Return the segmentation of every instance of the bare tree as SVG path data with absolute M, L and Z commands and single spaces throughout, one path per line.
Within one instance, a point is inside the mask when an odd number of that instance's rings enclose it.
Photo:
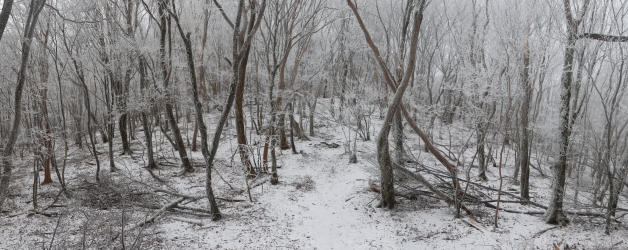
M 233 58 L 239 58 L 241 61 L 233 61 L 232 66 L 233 72 L 238 72 L 239 67 L 243 64 L 242 55 L 249 52 L 255 34 L 259 28 L 261 22 L 261 18 L 255 18 L 263 16 L 266 6 L 266 0 L 263 0 L 259 6 L 256 1 L 250 6 L 249 5 L 251 19 L 256 20 L 252 24 L 251 28 L 246 30 L 240 30 L 243 29 L 242 20 L 246 16 L 245 8 L 245 4 L 244 0 L 240 0 L 238 6 L 235 23 L 232 23 L 225 13 L 224 17 L 226 20 L 233 28 Z M 206 190 L 208 197 L 213 193 L 211 185 L 211 171 L 213 166 L 213 162 L 215 158 L 220 141 L 221 134 L 233 104 L 239 79 L 236 76 L 232 81 L 231 88 L 220 118 L 217 125 L 209 154 L 206 161 L 207 166 L 206 171 Z M 218 214 L 216 209 L 214 215 Z M 243 39 L 239 37 L 243 35 Z
M 211 181 L 211 172 L 212 164 L 210 161 L 210 154 L 207 143 L 208 139 L 207 132 L 207 128 L 203 119 L 203 111 L 201 101 L 200 101 L 196 75 L 196 70 L 195 66 L 190 33 L 185 34 L 185 33 L 180 23 L 178 15 L 176 12 L 175 2 L 173 0 L 171 14 L 174 19 L 181 38 L 183 40 L 186 52 L 188 68 L 190 76 L 193 93 L 193 97 L 196 114 L 196 122 L 199 128 L 201 136 L 201 149 L 207 169 L 208 174 L 207 178 L 206 193 L 209 203 L 210 212 L 214 221 L 219 220 L 221 217 L 213 191 Z
M 30 53 L 32 40 L 39 15 L 45 4 L 45 0 L 31 0 L 27 18 L 25 22 L 25 25 L 22 42 L 22 53 L 20 65 L 17 78 L 17 82 L 15 91 L 14 106 L 14 113 L 13 124 L 11 128 L 11 132 L 2 153 L 2 175 L 0 179 L 0 209 L 8 195 L 13 163 L 11 158 L 14 146 L 17 140 L 19 133 L 22 111 L 22 95 Z
M 416 55 L 418 40 L 418 36 L 426 3 L 425 1 L 420 1 L 418 9 L 414 13 L 413 29 L 408 63 L 399 86 L 396 89 L 395 94 L 389 105 L 384 121 L 384 125 L 380 131 L 377 141 L 377 156 L 380 168 L 381 174 L 380 180 L 381 184 L 381 200 L 379 206 L 380 207 L 393 209 L 396 203 L 394 196 L 393 168 L 389 151 L 388 140 L 388 135 L 392 125 L 392 121 L 395 115 L 400 109 L 404 92 L 413 76 L 416 63 Z M 371 47 L 375 48 L 371 38 L 358 12 L 357 7 L 351 0 L 347 0 L 347 3 L 352 10 L 364 32 L 367 41 Z M 379 52 L 374 49 L 375 54 L 379 57 Z M 382 67 L 381 71 L 387 71 L 387 68 Z
M 194 170 L 189 160 L 183 139 L 174 114 L 172 100 L 170 92 L 168 89 L 170 80 L 172 73 L 170 66 L 166 60 L 166 41 L 168 37 L 169 29 L 170 16 L 168 12 L 168 4 L 169 0 L 159 0 L 158 4 L 159 8 L 158 11 L 160 20 L 159 24 L 160 32 L 160 61 L 163 84 L 166 89 L 166 95 L 168 100 L 165 105 L 165 113 L 173 133 L 175 144 L 183 165 L 184 172 L 193 172 Z
M 572 15 L 570 0 L 563 0 L 564 13 L 567 21 L 567 43 L 565 48 L 564 57 L 563 70 L 561 78 L 561 93 L 560 122 L 560 150 L 557 163 L 553 166 L 554 170 L 554 178 L 552 186 L 552 197 L 545 215 L 546 222 L 553 224 L 566 224 L 569 220 L 565 215 L 563 209 L 563 203 L 565 188 L 565 183 L 567 163 L 567 155 L 569 147 L 569 139 L 571 132 L 569 124 L 570 120 L 571 87 L 573 76 L 573 65 L 575 49 L 577 38 L 578 27 L 586 10 L 586 4 L 582 9 L 578 19 Z

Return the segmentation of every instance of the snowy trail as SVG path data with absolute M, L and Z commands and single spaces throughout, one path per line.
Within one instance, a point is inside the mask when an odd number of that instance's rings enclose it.
M 369 180 L 375 178 L 368 168 L 373 168 L 364 161 L 357 164 L 348 164 L 348 156 L 343 154 L 343 148 L 325 149 L 319 151 L 322 155 L 311 157 L 299 155 L 284 155 L 284 167 L 280 169 L 281 178 L 291 181 L 311 178 L 314 183 L 312 190 L 302 190 L 290 185 L 280 192 L 276 192 L 267 198 L 275 203 L 267 203 L 267 209 L 280 220 L 288 220 L 293 223 L 290 238 L 303 240 L 307 247 L 315 247 L 325 249 L 340 249 L 348 247 L 381 247 L 382 242 L 392 240 L 389 230 L 381 230 L 379 223 L 367 210 L 371 210 L 377 200 L 372 199 L 373 194 L 367 191 Z M 311 147 L 320 142 L 312 141 L 305 152 L 314 152 Z

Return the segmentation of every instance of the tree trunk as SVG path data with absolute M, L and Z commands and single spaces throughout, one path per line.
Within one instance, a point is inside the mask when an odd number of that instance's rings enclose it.
M 95 178 L 97 182 L 99 182 L 100 162 L 96 148 L 96 141 L 93 130 L 92 125 L 92 119 L 90 119 L 88 114 L 87 122 L 88 135 L 90 140 L 91 148 L 91 152 L 95 159 L 97 168 L 96 169 L 96 173 Z M 84 95 L 83 99 L 84 103 L 87 113 L 91 113 L 91 107 L 89 95 L 89 90 L 84 78 L 84 74 L 82 72 L 82 68 L 74 61 L 75 68 L 77 69 L 78 74 L 83 87 L 83 95 Z
M 199 71 L 199 85 L 200 83 L 199 90 L 200 88 L 199 94 L 206 102 L 208 97 L 205 86 L 206 78 L 205 74 L 204 59 L 204 54 L 207 40 L 207 36 L 209 17 L 209 11 L 206 7 L 204 12 L 203 25 L 203 33 L 201 39 L 201 52 Z M 191 150 L 196 153 L 197 150 L 198 125 L 198 124 L 195 121 Z M 206 6 L 209 4 L 209 0 L 206 0 Z
M 312 105 L 309 105 L 309 130 L 310 136 L 315 136 L 314 125 L 314 117 L 317 101 L 316 95 L 314 98 L 314 101 Z M 309 104 L 309 102 L 307 103 Z
M 234 61 L 241 61 L 239 66 L 234 68 L 233 76 L 237 82 L 235 102 L 235 119 L 238 144 L 238 150 L 241 162 L 244 168 L 248 173 L 249 176 L 255 176 L 256 174 L 255 170 L 250 162 L 247 144 L 246 132 L 243 107 L 244 90 L 246 81 L 246 69 L 249 57 L 249 50 L 246 50 L 242 56 L 242 58 L 234 58 Z
M 172 100 L 170 91 L 166 89 L 166 99 L 168 100 L 165 105 L 165 109 L 166 117 L 171 128 L 176 146 L 178 152 L 185 172 L 194 172 L 193 168 L 188 158 L 183 139 L 175 117 L 172 103 L 169 101 Z M 161 31 L 160 36 L 160 59 L 164 88 L 168 89 L 170 75 L 166 61 L 165 48 L 165 44 L 167 35 L 168 19 L 167 10 L 168 0 L 161 0 L 159 3 L 159 14 L 161 17 L 161 22 L 160 27 Z
M 479 171 L 478 177 L 483 181 L 487 181 L 488 179 L 486 175 L 487 166 L 488 164 L 486 157 L 485 148 L 485 141 L 486 133 L 485 129 L 482 124 L 478 124 L 477 133 L 477 144 L 476 148 L 478 159 L 478 173 Z
M 609 201 L 607 213 L 607 220 L 606 231 L 608 235 L 610 232 L 610 228 L 611 218 L 616 216 L 617 209 L 619 197 L 622 191 L 625 184 L 624 183 L 628 173 L 628 150 L 625 150 L 623 158 L 621 165 L 622 165 L 618 171 L 617 176 L 615 183 L 614 192 L 611 192 L 611 197 L 609 197 Z
M 268 150 L 270 147 L 271 161 L 271 179 L 270 181 L 272 185 L 278 184 L 278 178 L 276 160 L 276 154 L 275 150 L 277 141 L 276 134 L 275 126 L 276 118 L 276 103 L 273 96 L 274 82 L 271 82 L 269 89 L 269 96 L 271 108 L 270 112 L 271 118 L 269 122 L 269 126 L 268 130 L 269 130 L 264 150 L 264 165 L 267 169 L 267 158 Z M 275 79 L 272 76 L 271 79 Z
M 49 75 L 49 69 L 47 53 L 43 52 L 40 59 L 41 81 L 42 85 L 39 92 L 40 96 L 41 121 L 45 132 L 43 136 L 42 145 L 46 151 L 43 155 L 44 175 L 44 179 L 41 184 L 44 185 L 52 183 L 51 172 L 51 164 L 54 159 L 54 155 L 52 141 L 52 136 L 50 127 L 50 123 L 48 115 L 47 95 Z M 44 34 L 43 49 L 47 50 L 48 48 L 49 25 L 48 25 Z
M 573 77 L 573 64 L 576 40 L 577 24 L 570 18 L 571 12 L 569 5 L 569 0 L 564 0 L 566 14 L 568 17 L 567 26 L 568 38 L 564 54 L 564 61 L 563 70 L 561 78 L 561 96 L 560 119 L 560 150 L 557 163 L 553 166 L 554 176 L 552 183 L 552 194 L 549 205 L 545 214 L 545 221 L 550 224 L 567 224 L 569 221 L 563 210 L 563 204 L 565 189 L 565 185 L 567 162 L 567 155 L 569 147 L 570 127 L 569 123 L 570 117 L 571 85 Z
M 198 124 L 199 123 L 195 122 L 192 141 L 191 151 L 194 152 L 198 151 L 197 149 L 197 145 L 198 129 Z
M 533 89 L 531 81 L 529 77 L 530 58 L 529 37 L 530 25 L 528 25 L 525 30 L 525 38 L 523 58 L 524 67 L 523 72 L 523 87 L 524 93 L 523 102 L 521 108 L 521 120 L 520 125 L 521 129 L 519 137 L 520 138 L 519 149 L 519 165 L 521 173 L 520 184 L 520 194 L 522 199 L 526 200 L 530 200 L 529 191 L 529 180 L 530 168 L 529 164 L 530 156 L 529 149 L 530 151 L 530 134 L 531 132 L 529 128 L 529 112 Z
M 285 150 L 290 149 L 290 145 L 288 144 L 287 139 L 285 132 L 285 115 L 282 109 L 282 100 L 283 90 L 284 92 L 286 87 L 285 80 L 285 75 L 287 60 L 283 60 L 283 61 L 280 67 L 279 80 L 279 91 L 276 103 L 276 112 L 279 112 L 278 119 L 278 124 L 277 129 L 278 127 L 279 141 L 279 146 L 281 150 Z M 290 51 L 288 50 L 285 56 L 288 56 Z
M 152 129 L 149 123 L 149 112 L 142 109 L 141 115 L 142 125 L 143 127 L 147 152 L 148 169 L 153 169 L 157 168 L 154 158 L 154 153 L 152 143 Z M 140 55 L 139 60 L 140 87 L 142 93 L 146 93 L 147 83 L 146 74 L 146 70 L 147 64 L 145 58 Z M 153 104 L 152 99 L 146 109 L 153 109 Z
M 219 219 L 220 217 L 216 203 L 213 199 L 213 191 L 211 185 L 211 171 L 220 141 L 221 135 L 229 114 L 233 105 L 236 93 L 238 82 L 235 77 L 232 81 L 230 91 L 217 125 L 212 143 L 211 151 L 207 150 L 202 150 L 206 152 L 207 156 L 205 161 L 207 165 L 206 172 L 206 189 L 207 195 L 210 200 L 211 211 Z M 234 58 L 237 58 L 237 54 L 249 50 L 254 35 L 257 31 L 261 22 L 261 18 L 256 21 L 254 17 L 250 22 L 252 28 L 248 30 L 244 42 L 238 46 L 238 40 L 239 30 L 244 9 L 244 0 L 240 0 L 238 6 L 238 13 L 234 28 L 234 32 L 233 39 L 234 43 L 233 50 Z M 265 10 L 266 1 L 263 1 L 258 12 L 252 15 L 253 17 L 257 16 L 262 17 Z M 233 61 L 232 65 L 234 72 L 236 71 L 240 62 Z M 201 128 L 201 138 L 203 138 L 203 133 L 205 133 L 206 129 Z M 197 110 L 201 109 L 200 103 L 196 103 Z M 199 120 L 199 125 L 201 125 L 202 119 L 201 120 L 197 114 L 197 120 Z M 191 44 L 189 53 L 191 54 Z
M 207 133 L 207 128 L 203 119 L 203 114 L 202 105 L 199 99 L 199 94 L 195 72 L 194 60 L 190 36 L 190 33 L 184 34 L 182 27 L 181 28 L 177 15 L 174 16 L 180 34 L 185 46 L 191 82 L 193 89 L 193 93 L 196 115 L 196 123 L 198 124 L 201 135 L 201 149 L 205 162 L 207 170 L 206 171 L 207 175 L 206 192 L 209 202 L 210 212 L 214 221 L 219 220 L 221 217 L 213 191 L 211 181 L 212 162 L 218 145 L 217 144 L 213 146 L 211 155 L 207 143 L 208 138 Z M 220 135 L 219 134 L 213 140 L 219 139 Z M 220 118 L 222 122 L 224 119 Z
M 419 10 L 415 12 L 413 30 L 408 65 L 401 82 L 398 88 L 396 89 L 395 94 L 390 104 L 384 120 L 384 124 L 379 134 L 377 141 L 377 157 L 381 173 L 380 181 L 381 185 L 381 200 L 379 206 L 386 208 L 394 208 L 395 204 L 393 176 L 393 171 L 388 142 L 388 137 L 395 114 L 399 111 L 402 104 L 402 98 L 405 91 L 414 72 L 416 60 L 416 55 L 419 31 L 423 16 L 425 1 L 422 1 Z M 356 6 L 351 0 L 346 0 L 349 6 L 358 20 L 367 41 L 372 48 L 377 57 L 379 57 L 379 53 L 372 41 L 369 34 L 360 17 Z M 381 67 L 383 71 L 387 69 Z
M 13 123 L 9 137 L 2 153 L 2 175 L 0 179 L 0 210 L 8 194 L 12 171 L 12 163 L 11 154 L 12 156 L 14 146 L 18 138 L 22 112 L 22 93 L 25 80 L 28 61 L 30 53 L 30 49 L 33 35 L 39 14 L 43 8 L 46 0 L 31 0 L 28 16 L 25 23 L 24 36 L 22 43 L 22 49 L 21 62 L 17 78 L 17 83 L 15 91 L 14 116 Z M 5 17 L 0 15 L 0 22 Z M 5 14 L 3 7 L 2 14 Z M 5 1 L 4 6 L 8 3 Z
M 279 180 L 278 179 L 277 167 L 276 154 L 276 150 L 275 152 L 277 141 L 276 132 L 275 128 L 276 116 L 275 112 L 276 108 L 275 102 L 273 100 L 273 88 L 274 84 L 271 84 L 269 94 L 271 102 L 271 117 L 269 125 L 270 148 L 271 160 L 271 185 L 277 185 Z M 267 149 L 265 147 L 265 155 Z
M 131 153 L 129 138 L 128 133 L 128 115 L 126 109 L 126 101 L 120 101 L 125 103 L 123 104 L 119 104 L 124 106 L 121 108 L 123 113 L 120 115 L 118 123 L 119 127 L 120 136 L 122 141 L 123 153 L 121 154 L 125 154 L 130 155 Z M 126 98 L 126 94 L 127 93 L 123 93 L 124 97 L 119 97 L 122 98 Z
M 111 102 L 110 101 L 108 109 L 109 114 L 107 126 L 108 144 L 108 156 L 109 160 L 110 172 L 114 172 L 118 169 L 115 166 L 114 154 L 113 149 L 113 142 L 115 131 L 115 123 L 113 107 L 113 103 Z M 116 96 L 112 96 L 113 99 Z
M 287 137 L 285 131 L 285 115 L 281 110 L 280 106 L 279 104 L 277 108 L 280 112 L 278 121 L 279 139 L 279 146 L 281 150 L 286 150 L 291 148 L 289 142 L 288 144 Z
M 295 102 L 291 102 L 290 104 L 289 102 L 289 110 L 290 112 L 289 116 L 290 122 L 290 141 L 291 147 L 293 154 L 298 154 L 298 152 L 297 152 L 294 140 L 294 131 L 295 123 L 293 115 L 294 110 L 293 103 Z
M 13 4 L 13 0 L 4 0 L 4 1 L 1 12 L 0 13 L 0 41 L 1 41 L 4 31 L 8 22 L 8 20 L 11 14 Z
M 403 137 L 403 122 L 401 114 L 401 110 L 399 108 L 395 113 L 393 120 L 393 132 L 395 147 L 394 146 L 395 154 L 394 164 L 396 164 L 400 167 L 405 167 L 404 160 Z
M 183 168 L 185 172 L 194 172 L 193 168 L 188 158 L 187 153 L 184 142 L 182 138 L 180 130 L 173 112 L 173 105 L 168 103 L 165 105 L 166 109 L 166 115 L 172 131 L 179 155 L 181 159 Z
M 271 185 L 277 185 L 279 181 L 278 178 L 277 168 L 276 153 L 275 148 L 276 150 L 276 145 L 277 141 L 276 139 L 274 126 L 272 126 L 271 129 L 271 146 L 270 144 L 271 150 L 271 181 L 270 179 Z M 271 119 L 273 123 L 275 119 L 274 114 L 272 118 Z

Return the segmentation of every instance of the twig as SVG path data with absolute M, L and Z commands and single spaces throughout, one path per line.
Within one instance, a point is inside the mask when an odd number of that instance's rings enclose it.
M 413 173 L 413 172 L 403 167 L 399 166 L 396 164 L 392 164 L 394 168 L 398 170 L 407 176 L 412 178 L 418 181 L 425 186 L 431 191 L 438 196 L 438 197 L 446 202 L 451 205 L 456 205 L 456 202 L 446 194 L 441 191 L 437 189 L 432 185 L 421 175 L 417 173 Z M 464 205 L 460 204 L 462 209 L 466 211 L 468 215 L 472 214 L 470 210 Z
M 228 202 L 244 202 L 247 200 L 242 199 L 238 199 L 226 198 L 216 197 L 216 199 Z
M 53 243 L 55 239 L 55 237 L 57 233 L 61 220 L 62 216 L 59 216 L 59 217 L 56 224 L 55 228 L 53 232 L 49 246 L 48 250 L 49 249 L 52 249 Z
M 472 227 L 473 227 L 484 233 L 489 231 L 485 226 L 478 222 L 470 216 L 468 214 L 466 217 L 461 220 L 464 222 Z
M 171 191 L 160 189 L 158 189 L 154 191 L 160 193 L 158 192 L 164 193 L 175 196 L 188 199 L 193 202 L 208 197 L 205 195 L 195 196 L 191 195 L 176 193 Z M 243 202 L 247 200 L 240 199 L 226 198 L 216 197 L 216 199 L 229 202 Z
M 151 169 L 147 167 L 146 170 L 150 173 L 151 177 L 161 183 L 166 183 L 166 181 L 162 179 L 153 172 L 152 169 Z
M 128 231 L 130 231 L 143 226 L 147 224 L 153 223 L 165 213 L 166 211 L 175 207 L 180 203 L 186 200 L 188 198 L 183 197 L 182 198 L 178 198 L 178 199 L 167 204 L 160 209 L 156 212 L 150 217 L 142 222 L 139 223 L 131 227 Z
M 546 232 L 547 232 L 554 229 L 562 227 L 560 226 L 553 226 L 555 227 L 550 227 L 546 229 L 540 231 L 535 234 L 534 234 L 532 238 L 535 238 L 540 236 Z
M 534 215 L 541 215 L 545 213 L 542 211 L 522 211 L 507 209 L 501 207 L 499 208 L 496 206 L 487 202 L 483 204 L 487 207 L 506 212 L 511 213 L 521 214 Z

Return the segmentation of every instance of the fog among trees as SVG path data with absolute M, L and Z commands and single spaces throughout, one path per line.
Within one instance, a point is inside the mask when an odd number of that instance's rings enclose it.
M 628 248 L 628 90 L 628 0 L 263 0 L 0 0 L 0 249 L 279 249 L 620 249 Z

